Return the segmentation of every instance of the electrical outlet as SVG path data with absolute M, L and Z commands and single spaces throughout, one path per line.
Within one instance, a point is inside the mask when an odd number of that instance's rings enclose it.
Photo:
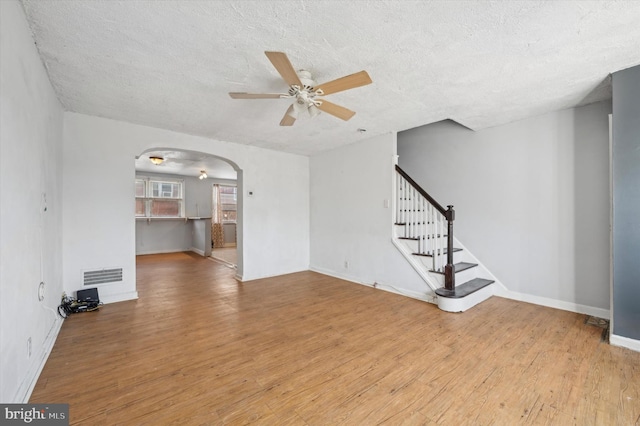
M 27 353 L 29 359 L 31 357 L 32 349 L 32 339 L 30 336 L 27 341 Z
M 349 268 L 349 261 L 347 261 L 345 260 L 344 264 L 344 268 L 347 269 Z

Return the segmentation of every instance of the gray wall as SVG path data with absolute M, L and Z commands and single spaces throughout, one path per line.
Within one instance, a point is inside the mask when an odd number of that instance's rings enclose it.
M 612 109 L 609 101 L 561 111 L 475 132 L 450 121 L 441 122 L 398 133 L 399 165 L 443 205 L 454 204 L 456 212 L 455 235 L 512 292 L 559 301 L 560 305 L 582 311 L 581 307 L 599 308 L 605 315 L 609 308 L 609 198 L 608 115 Z
M 613 183 L 613 334 L 633 339 L 640 340 L 640 66 L 613 73 L 613 168 L 612 173 Z
M 136 219 L 136 255 L 159 253 L 186 251 L 192 247 L 203 249 L 199 243 L 195 246 L 193 237 L 197 231 L 199 237 L 202 232 L 195 230 L 192 221 L 188 221 L 176 219 L 162 219 L 149 221 L 141 219 Z M 141 176 L 177 179 L 184 179 L 185 185 L 185 212 L 187 217 L 211 217 L 212 199 L 212 184 L 217 183 L 235 185 L 235 181 L 212 179 L 201 180 L 196 177 L 189 177 L 165 174 L 152 174 L 146 173 Z

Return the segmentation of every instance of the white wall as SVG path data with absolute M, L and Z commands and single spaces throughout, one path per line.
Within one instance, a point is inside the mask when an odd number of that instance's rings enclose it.
M 424 298 L 431 291 L 403 257 L 392 242 L 392 208 L 385 208 L 385 200 L 391 202 L 394 172 L 393 163 L 396 147 L 396 134 L 386 134 L 316 155 L 311 158 L 311 269 L 320 272 L 368 285 L 377 283 L 387 290 L 399 292 L 413 297 Z M 349 267 L 345 269 L 345 261 L 349 262 Z
M 245 280 L 288 273 L 309 269 L 309 161 L 306 157 L 177 133 L 159 129 L 74 113 L 64 113 L 64 158 L 63 265 L 65 287 L 68 292 L 81 288 L 81 270 L 105 267 L 123 267 L 123 283 L 105 285 L 99 288 L 101 299 L 108 301 L 136 298 L 135 281 L 134 160 L 136 155 L 154 148 L 175 148 L 209 153 L 231 160 L 243 171 L 238 174 L 238 185 L 243 191 L 241 203 L 244 207 L 242 239 L 239 243 L 243 258 L 238 262 Z M 249 189 L 255 194 L 249 198 L 245 196 Z
M 63 288 L 62 279 L 61 209 L 62 193 L 61 183 L 62 109 L 50 84 L 37 52 L 20 3 L 16 1 L 0 1 L 0 10 L 0 253 L 0 402 L 26 402 L 62 323 L 56 312 Z M 45 281 L 45 297 L 41 303 L 38 299 L 38 286 L 41 281 Z M 28 357 L 27 338 L 31 338 L 31 357 Z
M 609 196 L 608 115 L 611 111 L 611 102 L 602 102 L 578 108 L 565 110 L 497 127 L 475 132 L 448 121 L 432 124 L 398 134 L 399 165 L 443 205 L 453 204 L 456 210 L 455 235 L 510 291 L 526 295 L 525 300 L 544 302 L 542 297 L 559 302 L 551 305 L 582 312 L 588 309 L 608 316 L 609 302 Z

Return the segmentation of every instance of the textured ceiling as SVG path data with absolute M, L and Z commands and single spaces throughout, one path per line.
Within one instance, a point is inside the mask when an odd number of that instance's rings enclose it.
M 640 63 L 640 1 L 331 1 L 22 1 L 38 47 L 60 101 L 69 110 L 255 146 L 308 155 L 379 134 L 411 128 L 448 118 L 475 130 L 610 97 L 607 74 Z M 226 92 L 283 92 L 287 87 L 264 54 L 264 50 L 285 51 L 295 67 L 310 70 L 318 83 L 367 69 L 374 84 L 331 95 L 327 99 L 358 112 L 350 121 L 344 122 L 326 114 L 298 120 L 292 128 L 278 125 L 289 103 L 284 99 L 231 100 Z
M 137 172 L 144 173 L 150 173 L 169 174 L 198 177 L 201 171 L 205 171 L 209 178 L 236 180 L 237 174 L 232 165 L 223 160 L 211 155 L 197 152 L 182 150 L 154 150 L 143 154 L 138 157 L 135 162 L 135 168 Z M 166 161 L 158 165 L 151 163 L 150 156 L 161 157 Z

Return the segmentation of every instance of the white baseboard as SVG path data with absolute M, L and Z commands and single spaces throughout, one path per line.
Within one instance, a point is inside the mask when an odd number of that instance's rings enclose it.
M 351 282 L 357 284 L 378 289 L 411 298 L 435 304 L 436 302 L 435 294 L 431 295 L 427 293 L 422 293 L 400 288 L 396 286 L 385 283 L 378 282 L 378 281 L 371 284 L 362 282 L 356 278 L 347 274 L 343 274 L 328 270 L 323 268 L 311 266 L 309 269 L 314 272 Z
M 510 291 L 500 291 L 499 290 L 494 293 L 497 296 L 539 305 L 567 311 L 589 315 L 605 319 L 609 319 L 610 315 L 610 311 L 606 309 L 588 306 L 544 297 L 521 293 Z
M 136 252 L 136 255 L 144 255 L 159 254 L 176 253 L 187 252 L 191 250 L 189 249 L 167 249 L 165 250 L 158 250 L 142 251 Z
M 57 316 L 43 344 L 42 349 L 28 371 L 24 380 L 18 389 L 14 398 L 15 402 L 27 404 L 41 373 L 52 350 L 63 323 L 64 322 L 62 318 Z
M 131 291 L 133 292 L 119 293 L 111 295 L 105 295 L 107 296 L 100 295 L 100 301 L 106 304 L 115 303 L 123 301 L 134 300 L 138 299 L 138 291 Z
M 611 345 L 616 346 L 627 348 L 635 351 L 640 352 L 640 340 L 637 340 L 613 334 L 609 335 L 609 341 Z
M 241 282 L 246 282 L 256 280 L 269 278 L 278 277 L 284 275 L 308 271 L 308 269 L 303 269 L 301 270 L 297 270 L 268 275 L 262 276 L 251 276 L 247 277 L 246 274 L 244 277 L 240 277 Z M 238 279 L 239 275 L 236 275 L 236 279 Z
M 191 246 L 190 251 L 200 255 L 204 257 L 205 257 L 205 253 L 204 251 L 194 247 L 192 247 Z

